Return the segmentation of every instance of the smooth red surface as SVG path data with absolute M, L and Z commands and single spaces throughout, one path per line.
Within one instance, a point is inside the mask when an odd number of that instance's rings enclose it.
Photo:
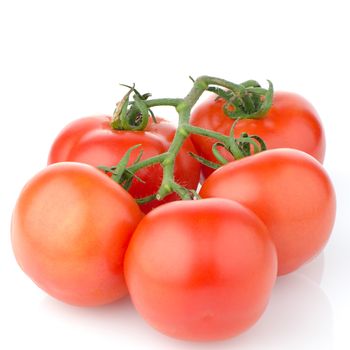
M 277 262 L 275 248 L 268 234 L 265 226 L 255 214 L 238 203 L 223 199 L 205 199 L 197 201 L 186 201 L 169 203 L 154 210 L 142 219 L 130 242 L 125 259 L 125 276 L 132 300 L 137 310 L 153 327 L 166 334 L 176 338 L 198 340 L 213 340 L 231 337 L 247 329 L 257 321 L 266 307 L 277 274 Z
M 315 109 L 306 99 L 294 93 L 278 91 L 274 93 L 272 106 L 268 113 L 262 118 L 257 120 L 242 120 L 238 121 L 234 134 L 236 138 L 243 132 L 260 136 L 265 142 L 268 149 L 281 148 L 292 148 L 301 150 L 313 156 L 322 163 L 325 155 L 325 138 L 323 129 L 321 122 Z M 223 110 L 224 100 L 220 99 L 215 101 L 216 95 L 211 96 L 194 110 L 191 116 L 191 122 L 193 125 L 212 130 L 228 135 L 234 120 L 226 116 Z M 212 153 L 212 145 L 216 142 L 213 139 L 192 134 L 191 138 L 200 155 L 212 161 L 218 162 Z M 203 166 L 203 171 L 206 178 L 214 171 L 207 167 Z M 230 161 L 234 160 L 232 156 L 227 151 L 223 150 L 222 154 Z
M 143 215 L 133 198 L 119 185 L 93 167 L 84 164 L 70 163 L 59 163 L 48 167 L 31 179 L 22 190 L 13 213 L 12 228 L 12 244 L 17 261 L 25 273 L 40 287 L 52 296 L 67 303 L 86 306 L 104 304 L 119 299 L 127 293 L 123 270 L 123 260 L 126 247 L 135 228 Z
M 290 149 L 276 149 L 257 154 L 225 165 L 214 172 L 206 179 L 200 191 L 200 195 L 204 198 L 211 197 L 218 197 L 231 199 L 240 202 L 258 215 L 266 225 L 276 246 L 278 257 L 278 271 L 280 275 L 292 272 L 303 264 L 317 255 L 325 245 L 331 233 L 335 218 L 336 206 L 335 193 L 330 179 L 321 164 L 312 157 L 303 152 Z
M 124 131 L 112 130 L 110 126 L 111 116 L 93 116 L 79 119 L 66 126 L 57 137 L 52 146 L 48 160 L 48 164 L 65 161 L 72 161 L 85 163 L 95 166 L 103 165 L 108 166 L 116 165 L 128 149 L 134 145 L 141 144 L 139 148 L 132 152 L 129 165 L 135 161 L 142 148 L 143 154 L 141 160 L 146 159 L 167 151 L 177 129 L 171 123 L 157 116 L 158 123 L 154 123 L 151 118 L 145 131 Z M 175 165 L 175 179 L 184 186 L 190 189 L 196 189 L 199 181 L 200 167 L 199 163 L 190 156 L 188 152 L 196 152 L 190 139 L 187 139 L 178 155 Z M 158 164 L 140 170 L 135 174 L 145 181 L 144 183 L 134 179 L 129 192 L 134 198 L 141 198 L 156 193 L 161 183 L 162 177 L 162 167 Z M 176 194 L 171 194 L 162 201 L 154 200 L 139 207 L 146 212 L 161 204 L 179 199 Z

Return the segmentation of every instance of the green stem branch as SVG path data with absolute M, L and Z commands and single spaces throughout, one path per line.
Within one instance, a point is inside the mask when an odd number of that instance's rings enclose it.
M 249 113 L 255 118 L 257 118 L 257 113 L 248 95 L 244 95 L 248 89 L 256 88 L 260 95 L 262 91 L 257 83 L 253 81 L 249 81 L 240 85 L 219 78 L 207 76 L 202 76 L 195 80 L 192 88 L 185 98 L 181 99 L 177 98 L 167 98 L 140 101 L 148 108 L 159 106 L 170 106 L 175 107 L 179 115 L 179 120 L 178 127 L 168 151 L 161 154 L 139 162 L 125 169 L 133 173 L 137 172 L 139 169 L 159 163 L 163 169 L 163 177 L 161 185 L 157 193 L 144 198 L 138 199 L 138 203 L 145 203 L 156 198 L 159 200 L 174 192 L 178 194 L 183 199 L 191 199 L 194 193 L 175 182 L 174 176 L 175 160 L 181 148 L 187 137 L 191 134 L 196 134 L 212 138 L 223 144 L 233 155 L 236 160 L 245 156 L 232 135 L 228 136 L 212 131 L 193 126 L 189 122 L 191 110 L 202 94 L 212 85 L 228 89 L 233 93 L 240 98 L 242 97 L 249 98 L 247 101 Z M 140 112 L 134 102 L 127 102 L 130 104 L 131 116 Z M 249 118 L 249 114 L 245 117 Z
M 176 98 L 163 98 L 161 99 L 156 99 L 146 100 L 145 103 L 149 108 L 159 106 L 170 106 L 177 107 L 183 100 L 184 99 Z

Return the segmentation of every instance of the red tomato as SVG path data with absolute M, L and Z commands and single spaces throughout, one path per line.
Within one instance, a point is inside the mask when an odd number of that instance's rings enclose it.
M 79 305 L 100 305 L 119 299 L 127 293 L 123 271 L 123 260 L 125 251 L 133 231 L 143 215 L 132 197 L 119 185 L 93 167 L 84 164 L 70 163 L 59 163 L 48 167 L 39 173 L 27 183 L 20 195 L 13 213 L 12 228 L 12 244 L 17 261 L 25 273 L 40 287 L 53 297 L 68 303 Z
M 50 152 L 48 160 L 48 164 L 65 161 L 72 161 L 86 163 L 95 166 L 112 166 L 117 164 L 128 149 L 137 144 L 142 144 L 140 148 L 133 151 L 130 160 L 129 165 L 135 161 L 141 149 L 143 150 L 142 160 L 167 151 L 177 129 L 169 122 L 157 117 L 158 123 L 154 123 L 151 118 L 145 131 L 125 131 L 113 130 L 110 125 L 111 117 L 105 116 L 97 116 L 79 119 L 66 126 L 55 140 Z M 200 166 L 198 162 L 191 157 L 187 152 L 196 152 L 190 139 L 187 139 L 178 155 L 175 165 L 175 179 L 184 186 L 190 189 L 196 189 L 199 181 Z M 135 198 L 141 198 L 156 193 L 162 181 L 162 166 L 158 164 L 140 170 L 135 174 L 145 182 L 144 184 L 134 179 L 129 192 Z M 177 200 L 178 198 L 175 194 L 171 194 L 161 201 L 154 200 L 140 206 L 145 213 L 157 206 L 166 202 Z
M 204 340 L 222 339 L 236 335 L 254 324 L 265 309 L 276 278 L 277 264 L 275 248 L 264 225 L 256 215 L 238 203 L 222 199 L 207 199 L 206 200 L 175 202 L 166 204 L 149 213 L 139 224 L 130 242 L 125 259 L 125 275 L 130 294 L 135 307 L 150 324 L 165 334 L 181 339 Z
M 235 128 L 234 137 L 239 137 L 243 131 L 251 135 L 255 134 L 261 137 L 265 142 L 268 149 L 281 148 L 293 148 L 298 149 L 310 154 L 321 162 L 323 162 L 325 151 L 325 138 L 323 128 L 320 120 L 316 111 L 310 103 L 305 99 L 297 94 L 286 92 L 275 92 L 271 109 L 263 118 L 255 120 L 239 120 Z M 191 124 L 200 127 L 216 131 L 228 135 L 234 120 L 229 118 L 223 111 L 224 99 L 215 100 L 217 95 L 213 95 L 195 109 L 191 116 Z M 196 135 L 192 135 L 191 138 L 199 154 L 209 160 L 217 162 L 212 153 L 212 146 L 216 141 L 210 138 Z M 209 176 L 214 170 L 203 165 L 203 172 L 205 177 Z M 222 153 L 229 161 L 233 160 L 232 156 L 224 150 Z
M 322 165 L 312 157 L 303 152 L 290 149 L 276 149 L 257 154 L 225 165 L 214 172 L 204 181 L 200 194 L 203 198 L 212 197 L 228 198 L 239 202 L 249 208 L 259 216 L 266 225 L 276 246 L 279 266 L 278 271 L 280 275 L 291 272 L 318 254 L 324 246 L 330 235 L 334 222 L 336 205 L 334 189 L 331 182 Z

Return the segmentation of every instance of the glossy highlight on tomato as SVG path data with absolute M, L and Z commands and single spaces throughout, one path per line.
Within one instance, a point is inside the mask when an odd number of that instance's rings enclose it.
M 177 129 L 169 122 L 157 116 L 157 124 L 150 117 L 146 130 L 140 131 L 112 130 L 111 125 L 111 116 L 93 116 L 76 120 L 65 127 L 57 137 L 52 146 L 49 155 L 48 164 L 65 161 L 81 162 L 96 166 L 113 166 L 117 164 L 130 147 L 140 144 L 140 148 L 132 151 L 129 163 L 130 166 L 138 157 L 140 150 L 144 151 L 140 160 L 149 158 L 167 151 Z M 187 139 L 180 150 L 175 163 L 175 180 L 180 184 L 190 189 L 196 189 L 199 181 L 200 167 L 199 163 L 190 156 L 188 152 L 196 152 L 190 139 Z M 162 181 L 162 168 L 159 163 L 139 170 L 135 174 L 145 182 L 143 183 L 134 178 L 129 193 L 135 198 L 142 198 L 156 193 Z M 143 212 L 148 212 L 155 207 L 170 201 L 179 199 L 177 195 L 173 193 L 162 200 L 156 200 L 140 205 Z
M 175 338 L 196 340 L 211 340 L 228 338 L 244 331 L 256 322 L 266 307 L 277 274 L 277 262 L 275 249 L 265 226 L 255 214 L 238 203 L 224 199 L 204 199 L 195 201 L 186 201 L 169 203 L 157 208 L 144 217 L 138 226 L 130 242 L 125 259 L 125 275 L 131 298 L 137 310 L 153 327 L 166 334 Z
M 321 164 L 308 154 L 297 150 L 287 149 L 274 149 L 229 163 L 218 169 L 205 180 L 200 191 L 200 196 L 204 198 L 217 197 L 230 199 L 238 202 L 250 209 L 265 223 L 276 246 L 278 257 L 278 274 L 282 275 L 293 271 L 317 255 L 322 249 L 328 240 L 332 230 L 335 218 L 336 206 L 335 192 L 330 179 Z
M 75 163 L 58 163 L 47 167 L 31 179 L 22 190 L 13 213 L 11 232 L 13 249 L 17 260 L 24 272 L 40 287 L 52 296 L 67 303 L 83 306 L 94 306 L 112 302 L 127 294 L 123 270 L 124 253 L 133 232 L 143 215 L 133 198 L 119 185 L 92 166 Z
M 303 151 L 311 155 L 322 163 L 325 155 L 325 137 L 323 128 L 317 112 L 313 106 L 304 98 L 297 94 L 288 92 L 276 91 L 273 96 L 272 106 L 265 116 L 260 119 L 242 119 L 238 121 L 234 131 L 234 136 L 239 137 L 244 131 L 251 135 L 257 135 L 263 139 L 268 149 L 281 148 L 291 148 Z M 234 120 L 229 118 L 224 112 L 223 107 L 226 101 L 213 95 L 195 108 L 191 115 L 190 123 L 193 125 L 228 135 Z M 217 161 L 212 152 L 212 146 L 216 141 L 210 138 L 197 135 L 191 135 L 191 138 L 200 156 L 215 162 Z M 209 176 L 214 170 L 203 165 L 203 172 L 205 177 Z M 221 150 L 226 159 L 231 161 L 235 159 L 226 150 Z

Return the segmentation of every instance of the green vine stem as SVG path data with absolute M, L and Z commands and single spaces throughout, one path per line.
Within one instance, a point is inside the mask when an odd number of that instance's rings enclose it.
M 220 163 L 225 163 L 216 146 L 222 146 L 230 152 L 236 160 L 248 156 L 251 144 L 255 154 L 257 149 L 262 150 L 266 148 L 263 142 L 257 135 L 250 136 L 245 134 L 236 140 L 233 136 L 233 128 L 229 136 L 213 131 L 194 126 L 189 123 L 191 110 L 202 94 L 206 91 L 211 91 L 226 100 L 225 111 L 229 117 L 235 119 L 234 126 L 238 119 L 262 118 L 269 109 L 272 103 L 273 88 L 270 81 L 268 90 L 261 88 L 259 84 L 251 80 L 238 85 L 223 79 L 207 76 L 202 76 L 193 81 L 193 87 L 185 98 L 169 98 L 148 100 L 150 94 L 141 95 L 133 86 L 118 104 L 113 116 L 111 125 L 113 129 L 134 130 L 143 130 L 147 125 L 149 116 L 155 117 L 151 108 L 158 106 L 170 106 L 175 107 L 179 117 L 178 127 L 168 151 L 153 157 L 135 163 L 129 167 L 125 167 L 125 159 L 122 167 L 118 165 L 112 168 L 100 167 L 103 171 L 115 173 L 118 169 L 122 169 L 121 173 L 114 175 L 114 179 L 121 184 L 127 182 L 130 187 L 130 177 L 142 168 L 159 163 L 163 169 L 163 179 L 157 193 L 144 198 L 137 199 L 138 203 L 144 203 L 156 199 L 160 200 L 175 191 L 182 199 L 199 198 L 196 193 L 176 183 L 174 176 L 174 169 L 176 157 L 187 137 L 191 134 L 201 135 L 215 139 L 217 142 L 213 151 Z M 199 156 L 193 155 L 196 159 L 209 166 L 218 167 L 215 163 L 206 160 Z M 130 101 L 130 96 L 134 92 L 133 101 Z

